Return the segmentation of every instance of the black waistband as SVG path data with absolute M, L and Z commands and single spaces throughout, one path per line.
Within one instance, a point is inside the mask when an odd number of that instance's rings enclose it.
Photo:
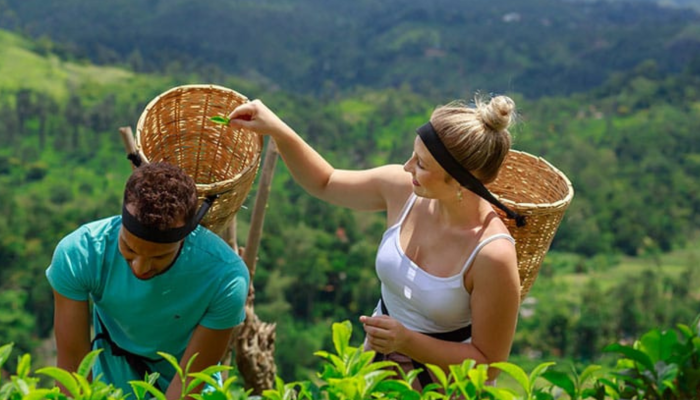
M 453 342 L 462 342 L 472 337 L 472 329 L 471 324 L 467 326 L 457 329 L 453 331 L 436 333 L 419 332 L 421 333 L 434 338 L 441 340 Z M 380 294 L 380 299 L 381 309 L 383 314 L 388 316 L 389 314 L 383 298 Z
M 102 321 L 97 311 L 94 312 L 97 317 L 97 322 L 102 330 L 94 338 L 91 343 L 91 348 L 95 348 L 95 341 L 102 340 L 106 342 L 110 348 L 112 355 L 119 357 L 123 357 L 127 363 L 141 380 L 154 372 L 147 362 L 154 363 L 165 360 L 163 358 L 153 359 L 132 353 L 118 346 L 112 339 L 108 331 Z M 160 388 L 156 380 L 156 387 Z
M 434 333 L 419 332 L 421 333 L 434 338 L 452 342 L 462 342 L 470 338 L 472 333 L 472 329 L 471 324 L 467 326 L 450 332 Z M 432 382 L 432 378 L 425 365 L 413 359 L 411 359 L 412 364 L 414 369 L 421 370 L 417 377 L 423 389 Z M 383 297 L 380 293 L 380 301 L 382 313 L 388 316 L 390 315 L 384 301 Z M 373 361 L 382 361 L 387 357 L 383 354 L 377 352 Z

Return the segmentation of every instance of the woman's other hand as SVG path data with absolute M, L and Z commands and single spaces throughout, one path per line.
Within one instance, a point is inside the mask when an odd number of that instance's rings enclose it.
M 387 354 L 394 352 L 403 352 L 402 349 L 407 340 L 409 332 L 400 322 L 389 316 L 383 315 L 370 317 L 366 316 L 360 316 L 360 321 L 363 325 L 365 331 L 367 335 L 367 342 L 370 349 L 380 353 Z

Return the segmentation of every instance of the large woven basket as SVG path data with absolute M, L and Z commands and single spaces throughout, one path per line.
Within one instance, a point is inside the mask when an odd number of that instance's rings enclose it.
M 524 152 L 511 150 L 504 161 L 496 180 L 486 187 L 506 206 L 527 217 L 527 224 L 522 227 L 517 227 L 514 220 L 506 218 L 504 213 L 499 209 L 494 207 L 515 239 L 521 285 L 521 300 L 527 296 L 537 276 L 542 263 L 566 210 L 570 204 L 574 194 L 572 184 L 566 176 L 544 159 Z
M 232 89 L 213 85 L 185 85 L 170 89 L 153 99 L 146 107 L 138 120 L 136 136 L 136 147 L 145 162 L 165 161 L 179 166 L 195 180 L 200 204 L 208 196 L 219 195 L 201 224 L 220 235 L 230 223 L 249 193 L 259 168 L 263 143 L 262 137 L 250 131 L 212 122 L 210 118 L 214 116 L 226 116 L 237 106 L 248 101 L 246 97 Z

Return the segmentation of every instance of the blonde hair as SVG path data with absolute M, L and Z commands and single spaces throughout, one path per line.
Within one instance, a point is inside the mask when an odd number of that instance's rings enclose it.
M 493 98 L 486 103 L 480 97 L 475 98 L 475 107 L 470 107 L 462 102 L 458 101 L 436 108 L 429 119 L 437 134 L 453 157 L 485 185 L 496 179 L 499 170 L 511 146 L 511 135 L 508 129 L 515 121 L 515 103 L 510 97 L 501 95 Z

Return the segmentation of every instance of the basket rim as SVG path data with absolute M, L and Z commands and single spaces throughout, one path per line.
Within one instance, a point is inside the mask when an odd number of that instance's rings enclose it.
M 148 163 L 150 161 L 144 152 L 141 140 L 141 135 L 146 117 L 148 114 L 162 98 L 174 92 L 179 92 L 191 90 L 208 89 L 212 89 L 231 93 L 241 98 L 244 104 L 250 101 L 248 97 L 233 89 L 219 85 L 211 84 L 187 84 L 173 87 L 153 98 L 146 106 L 142 112 L 138 120 L 135 135 L 137 151 L 144 162 Z M 198 190 L 209 190 L 221 188 L 235 182 L 255 168 L 260 163 L 262 150 L 264 143 L 262 136 L 250 131 L 249 134 L 256 135 L 260 145 L 261 151 L 256 153 L 254 158 L 246 167 L 231 178 L 206 184 L 195 183 Z M 220 191 L 224 194 L 228 189 Z
M 495 193 L 491 193 L 506 206 L 518 207 L 530 209 L 549 209 L 566 208 L 571 202 L 574 196 L 574 191 L 573 186 L 570 180 L 562 171 L 555 167 L 545 159 L 541 157 L 533 155 L 524 151 L 510 149 L 509 152 L 517 155 L 521 155 L 533 159 L 537 162 L 545 164 L 550 169 L 558 176 L 562 178 L 567 188 L 567 193 L 562 199 L 549 203 L 526 203 L 518 202 L 499 196 Z

